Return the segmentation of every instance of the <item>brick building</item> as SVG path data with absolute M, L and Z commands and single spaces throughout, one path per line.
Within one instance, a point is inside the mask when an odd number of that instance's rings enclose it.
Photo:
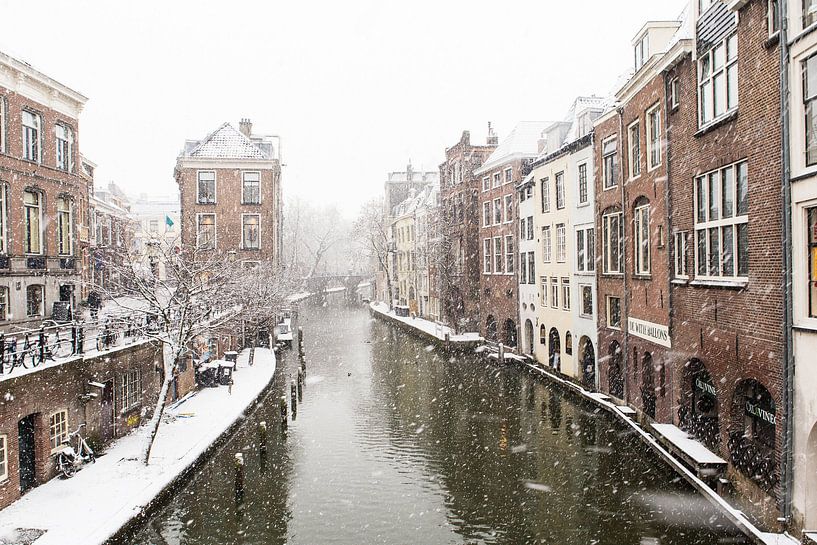
M 127 282 L 127 275 L 122 274 L 128 270 L 130 262 L 134 235 L 134 225 L 130 215 L 130 203 L 124 193 L 115 183 L 111 182 L 107 187 L 96 187 L 89 196 L 89 214 L 91 225 L 89 273 L 90 288 L 104 297 L 114 297 L 122 292 L 122 282 Z
M 479 179 L 479 195 L 480 225 L 479 234 L 482 271 L 480 278 L 480 332 L 486 339 L 501 342 L 510 347 L 516 347 L 518 336 L 518 286 L 516 272 L 516 240 L 518 227 L 516 209 L 516 187 L 529 172 L 530 164 L 538 154 L 538 143 L 544 130 L 550 123 L 538 121 L 527 121 L 519 123 L 503 141 L 499 142 L 496 148 L 481 167 L 474 172 L 474 176 Z
M 26 63 L 0 52 L 0 329 L 12 324 L 34 325 L 51 316 L 54 302 L 63 301 L 76 308 L 81 282 L 78 237 L 81 225 L 80 217 L 88 198 L 88 183 L 79 170 L 79 115 L 87 100 L 84 96 L 38 71 Z
M 271 262 L 276 266 L 280 265 L 282 215 L 280 145 L 278 137 L 253 134 L 251 121 L 245 119 L 240 122 L 238 130 L 228 123 L 222 125 L 202 140 L 188 140 L 177 160 L 175 178 L 179 186 L 182 246 L 184 250 L 211 251 L 234 258 L 250 266 L 263 262 Z
M 600 389 L 637 408 L 650 418 L 665 421 L 672 420 L 674 399 L 670 385 L 673 375 L 667 370 L 672 356 L 669 329 L 669 261 L 667 237 L 667 198 L 666 115 L 668 104 L 663 71 L 684 49 L 688 25 L 681 21 L 658 21 L 646 23 L 633 39 L 634 63 L 633 72 L 615 93 L 615 106 L 599 119 L 595 131 L 596 220 L 598 268 L 598 295 L 597 299 L 599 352 L 606 364 L 600 366 Z
M 694 47 L 665 72 L 666 87 L 672 91 L 666 123 L 668 132 L 670 249 L 672 262 L 670 332 L 673 349 L 670 373 L 675 411 L 672 418 L 729 461 L 728 476 L 744 508 L 772 526 L 775 522 L 781 487 L 780 472 L 786 415 L 782 410 L 784 358 L 785 354 L 781 142 L 780 45 L 769 30 L 774 21 L 769 8 L 777 3 L 763 0 L 693 2 Z
M 441 203 L 440 232 L 443 253 L 438 274 L 442 319 L 460 331 L 479 331 L 480 273 L 481 268 L 479 238 L 480 213 L 479 206 L 480 179 L 474 174 L 495 149 L 498 140 L 489 125 L 489 132 L 486 145 L 471 144 L 469 131 L 463 131 L 460 141 L 445 150 L 446 160 L 440 166 Z

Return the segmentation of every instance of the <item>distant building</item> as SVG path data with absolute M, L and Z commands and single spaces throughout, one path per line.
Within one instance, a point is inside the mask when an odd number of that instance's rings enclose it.
M 390 172 L 384 185 L 386 214 L 390 213 L 394 208 L 412 195 L 412 189 L 414 195 L 418 194 L 425 186 L 434 183 L 439 183 L 439 173 L 435 171 L 415 171 L 409 161 L 405 171 L 398 171 Z
M 81 232 L 80 216 L 88 197 L 88 181 L 80 173 L 78 119 L 87 98 L 23 62 L 0 52 L 0 329 L 11 324 L 37 326 L 43 319 L 51 316 L 55 302 L 65 302 L 76 308 L 81 282 L 78 237 Z
M 177 160 L 175 175 L 180 194 L 181 237 L 183 250 L 210 251 L 233 257 L 249 266 L 264 262 L 272 262 L 276 267 L 280 264 L 282 219 L 280 142 L 279 137 L 253 134 L 251 121 L 243 119 L 237 129 L 226 122 L 201 140 L 188 140 Z
M 133 238 L 133 227 L 130 216 L 130 204 L 124 192 L 112 181 L 106 188 L 95 188 L 89 200 L 92 235 L 90 241 L 90 286 L 104 296 L 115 296 L 121 292 L 123 283 L 128 281 L 128 276 L 125 272 L 130 259 L 130 250 Z
M 152 268 L 156 277 L 162 280 L 166 280 L 165 265 L 162 259 L 163 253 L 181 247 L 180 214 L 180 208 L 178 195 L 161 196 L 150 196 L 143 194 L 131 202 L 130 213 L 134 228 L 133 251 L 138 255 L 145 257 Z

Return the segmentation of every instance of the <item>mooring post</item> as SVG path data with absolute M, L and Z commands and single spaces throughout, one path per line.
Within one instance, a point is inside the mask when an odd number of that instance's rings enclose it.
M 505 348 L 503 344 L 499 342 L 498 347 L 498 360 L 500 364 L 504 364 L 504 358 Z
M 259 449 L 261 453 L 265 453 L 267 449 L 267 425 L 266 421 L 260 421 L 258 427 L 258 435 Z
M 301 368 L 298 369 L 297 382 L 297 390 L 298 400 L 300 401 L 302 400 L 303 390 L 303 372 Z
M 234 458 L 235 476 L 235 498 L 237 503 L 243 503 L 244 491 L 245 468 L 243 454 L 241 453 L 236 453 Z
M 293 420 L 295 419 L 297 412 L 297 388 L 296 381 L 293 379 L 291 382 L 290 395 L 291 393 L 291 407 Z
M 280 399 L 279 403 L 281 419 L 281 425 L 282 429 L 286 430 L 288 423 L 288 413 L 287 400 L 284 394 Z
M 446 332 L 444 336 L 444 344 L 446 351 L 450 350 L 450 333 Z

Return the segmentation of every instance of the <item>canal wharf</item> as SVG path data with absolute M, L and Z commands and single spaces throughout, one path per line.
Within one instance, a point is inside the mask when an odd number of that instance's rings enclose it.
M 476 333 L 471 332 L 460 334 L 455 334 L 450 327 L 418 317 L 408 317 L 399 316 L 393 311 L 389 310 L 386 304 L 373 302 L 369 304 L 370 313 L 380 319 L 398 325 L 415 336 L 452 351 L 456 352 L 471 351 L 484 344 L 484 340 Z
M 53 479 L 33 490 L 19 500 L 0 512 L 0 543 L 33 543 L 37 545 L 95 545 L 105 543 L 126 542 L 129 531 L 138 525 L 181 485 L 213 454 L 242 422 L 247 414 L 273 386 L 277 362 L 273 350 L 256 347 L 253 365 L 249 366 L 249 350 L 244 350 L 239 356 L 233 385 L 229 388 L 205 388 L 166 409 L 167 420 L 160 426 L 149 465 L 145 466 L 140 459 L 146 428 L 141 429 L 114 442 L 94 464 L 86 466 L 71 479 Z

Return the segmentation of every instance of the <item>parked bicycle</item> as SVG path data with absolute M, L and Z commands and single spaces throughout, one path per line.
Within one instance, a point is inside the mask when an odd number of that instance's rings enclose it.
M 87 425 L 83 422 L 75 431 L 69 434 L 63 442 L 64 448 L 57 454 L 57 468 L 65 478 L 69 478 L 73 476 L 79 468 L 88 463 L 95 463 L 95 454 L 81 434 L 81 430 Z M 70 442 L 76 438 L 76 449 Z
M 120 334 L 119 330 L 112 325 L 110 319 L 107 319 L 102 329 L 97 332 L 97 350 L 102 351 L 115 345 L 119 339 Z

